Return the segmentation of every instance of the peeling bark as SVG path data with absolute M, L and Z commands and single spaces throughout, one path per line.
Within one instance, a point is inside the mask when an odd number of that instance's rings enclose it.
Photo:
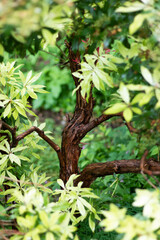
M 79 181 L 83 181 L 83 187 L 89 187 L 91 183 L 99 177 L 103 177 L 107 175 L 111 175 L 115 173 L 117 174 L 132 173 L 141 173 L 142 169 L 141 168 L 141 160 L 135 159 L 131 159 L 133 160 L 117 160 L 109 162 L 101 163 L 94 163 L 87 166 L 84 169 L 80 174 L 80 176 L 76 179 L 75 183 L 76 185 Z M 148 159 L 145 164 L 145 169 L 147 169 L 149 171 L 154 173 L 154 175 L 160 175 L 160 163 L 152 159 Z

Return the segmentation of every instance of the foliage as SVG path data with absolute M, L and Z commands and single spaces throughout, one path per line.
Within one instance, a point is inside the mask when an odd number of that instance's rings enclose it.
M 72 175 L 72 171 L 78 173 L 78 159 L 81 149 L 78 143 L 82 144 L 82 153 L 80 161 L 80 168 L 84 170 L 87 163 L 113 161 L 123 159 L 141 158 L 140 170 L 143 174 L 144 151 L 148 148 L 150 156 L 159 157 L 159 136 L 160 78 L 159 49 L 160 45 L 159 30 L 159 1 L 123 1 L 81 0 L 41 1 L 33 0 L 16 2 L 11 0 L 0 3 L 0 25 L 1 29 L 0 44 L 0 54 L 4 59 L 0 66 L 0 178 L 2 206 L 0 207 L 4 213 L 5 218 L 12 218 L 17 221 L 17 232 L 10 239 L 33 239 L 33 240 L 79 238 L 74 235 L 76 225 L 88 218 L 90 228 L 94 232 L 96 223 L 101 220 L 98 215 L 99 210 L 107 207 L 112 202 L 110 211 L 102 211 L 105 218 L 101 224 L 107 231 L 114 230 L 122 235 L 122 239 L 156 239 L 159 235 L 159 190 L 154 191 L 142 190 L 137 191 L 135 206 L 144 206 L 143 213 L 132 216 L 126 214 L 127 209 L 120 209 L 112 203 L 118 201 L 120 206 L 130 204 L 135 186 L 135 180 L 134 175 L 105 177 L 103 181 L 98 180 L 92 185 L 98 187 L 97 192 L 101 199 L 96 196 L 90 188 L 83 188 L 83 182 L 79 182 L 76 187 L 74 184 L 83 172 L 78 175 Z M 67 117 L 67 124 L 63 131 L 62 144 L 61 148 L 54 142 L 48 131 L 44 133 L 45 123 L 31 122 L 28 114 L 35 115 L 30 109 L 30 100 L 34 100 L 33 107 L 43 107 L 48 109 L 57 103 L 56 99 L 63 97 L 73 90 L 73 84 L 70 85 L 70 76 L 65 66 L 69 62 L 76 87 L 73 92 L 76 96 L 76 104 L 75 113 L 72 118 Z M 46 141 L 56 152 L 59 158 L 61 174 L 65 174 L 65 182 L 60 178 L 57 182 L 61 188 L 53 190 L 47 187 L 53 182 L 49 182 L 48 173 L 38 174 L 38 168 L 31 167 L 27 170 L 28 165 L 24 163 L 32 160 L 31 154 L 26 156 L 25 152 L 34 149 L 33 156 L 39 159 L 39 150 L 44 151 L 44 147 L 40 142 L 40 138 Z M 36 73 L 28 72 L 19 70 L 22 66 L 15 67 L 15 62 L 11 59 L 28 54 L 35 54 L 39 50 L 49 52 L 52 57 L 56 51 L 59 67 L 55 66 L 51 69 L 47 61 L 44 68 L 40 63 L 42 55 L 27 58 L 32 60 L 31 67 Z M 117 134 L 109 128 L 106 132 L 106 126 L 101 126 L 102 136 L 98 133 L 94 140 L 94 134 L 88 135 L 80 130 L 84 128 L 91 130 L 92 126 L 109 119 L 114 116 L 121 118 L 131 132 L 136 131 L 129 123 L 133 120 L 134 126 L 139 128 L 139 137 L 132 136 L 125 134 L 126 128 L 122 127 L 116 128 Z M 104 113 L 98 118 L 91 119 L 94 100 L 90 102 L 92 95 L 92 88 L 95 96 L 98 91 L 105 91 L 104 96 L 107 101 Z M 54 97 L 50 98 L 49 94 L 37 100 L 39 93 L 48 93 L 43 89 L 45 84 Z M 142 176 L 138 178 L 140 187 L 147 186 Z M 108 138 L 106 147 L 109 152 L 105 152 L 102 143 L 106 137 Z M 56 64 L 56 59 L 49 59 L 49 63 Z M 92 150 L 85 148 L 92 141 Z M 8 61 L 5 62 L 5 55 L 8 51 Z M 113 173 L 118 171 L 115 163 Z M 129 207 L 129 211 L 134 215 L 134 210 Z M 126 181 L 127 189 L 121 184 Z M 37 73 L 41 67 L 43 73 Z M 84 142 L 79 143 L 85 135 Z M 94 208 L 92 204 L 92 200 L 96 203 Z M 87 175 L 88 183 L 92 182 Z M 65 43 L 64 48 L 58 46 Z M 4 229 L 0 233 L 3 237 Z M 68 106 L 69 111 L 74 109 Z M 76 163 L 69 165 L 70 161 Z M 70 103 L 69 100 L 63 106 Z M 91 178 L 95 179 L 91 172 Z M 53 77 L 54 81 L 49 80 Z M 66 138 L 68 142 L 64 142 Z
M 35 56 L 28 54 L 27 58 L 21 59 L 17 59 L 18 64 L 23 64 L 23 72 L 27 72 L 31 69 L 35 74 L 43 69 L 41 76 L 39 80 L 39 84 L 41 84 L 45 86 L 46 91 L 48 91 L 48 94 L 38 94 L 38 99 L 33 99 L 32 102 L 33 109 L 42 109 L 51 110 L 55 112 L 63 111 L 64 112 L 69 112 L 73 111 L 73 101 L 75 101 L 74 97 L 72 97 L 72 92 L 74 88 L 74 85 L 71 80 L 71 75 L 69 70 L 62 61 L 62 55 L 61 51 L 65 52 L 65 47 L 61 46 L 61 50 L 55 46 L 48 49 L 50 53 L 41 51 L 36 54 Z
M 112 204 L 110 206 L 110 210 L 108 211 L 102 211 L 102 212 L 105 217 L 105 219 L 101 222 L 101 226 L 105 227 L 105 231 L 109 231 L 116 230 L 117 233 L 122 234 L 121 240 L 122 239 L 128 239 L 126 240 L 135 239 L 140 239 L 138 240 L 144 239 L 149 240 L 154 239 L 158 239 L 159 237 L 159 230 L 160 226 L 159 221 L 160 198 L 160 194 L 159 189 L 157 189 L 153 191 L 145 190 L 137 190 L 135 199 L 133 203 L 133 206 L 138 207 L 143 207 L 141 215 L 140 213 L 135 215 L 136 216 L 131 216 L 126 214 L 127 209 L 119 209 L 116 205 Z
M 75 225 L 84 219 L 89 213 L 89 222 L 90 228 L 94 231 L 95 226 L 94 217 L 100 220 L 95 209 L 86 199 L 98 198 L 97 196 L 91 192 L 91 189 L 87 188 L 82 188 L 82 182 L 79 183 L 77 187 L 74 187 L 73 182 L 78 176 L 73 175 L 69 178 L 68 182 L 64 185 L 63 181 L 59 178 L 57 182 L 60 186 L 64 188 L 63 190 L 57 190 L 52 191 L 44 185 L 41 185 L 49 179 L 46 178 L 44 173 L 40 178 L 37 174 L 37 169 L 32 169 L 33 171 L 30 177 L 34 186 L 29 186 L 31 182 L 26 179 L 24 174 L 19 181 L 14 175 L 10 174 L 10 180 L 15 182 L 15 185 L 7 183 L 11 188 L 5 191 L 3 194 L 12 194 L 8 201 L 12 203 L 13 199 L 16 204 L 14 206 L 13 213 L 16 218 L 19 229 L 23 236 L 16 235 L 11 238 L 15 240 L 18 239 L 28 239 L 29 237 L 33 239 L 43 239 L 44 237 L 47 239 L 60 239 L 64 240 L 69 238 L 73 239 L 73 233 L 76 229 Z M 59 198 L 57 202 L 49 202 L 49 196 L 42 194 L 42 192 L 48 192 L 53 195 L 59 195 Z M 72 220 L 73 225 L 69 224 Z M 80 215 L 77 219 L 76 215 Z

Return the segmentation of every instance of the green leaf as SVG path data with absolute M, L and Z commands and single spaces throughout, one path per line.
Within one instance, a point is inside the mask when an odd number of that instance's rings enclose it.
M 130 26 L 129 29 L 130 34 L 134 34 L 142 25 L 144 21 L 147 17 L 150 17 L 150 14 L 139 14 L 135 16 L 134 20 Z
M 4 48 L 2 44 L 0 44 L 0 55 L 3 56 L 4 54 Z
M 5 171 L 3 171 L 0 175 L 0 187 L 2 185 L 5 179 Z M 1 204 L 0 207 L 0 214 L 1 212 L 2 208 L 1 210 Z
M 116 43 L 119 51 L 121 55 L 125 58 L 129 55 L 129 49 L 124 46 L 120 41 L 117 41 Z
M 151 150 L 149 151 L 151 152 L 150 155 L 153 156 L 159 154 L 159 151 L 158 146 L 153 146 Z
M 127 106 L 125 103 L 117 103 L 115 104 L 111 107 L 107 109 L 104 113 L 104 114 L 108 114 L 106 115 L 111 114 L 115 114 L 123 111 Z
M 90 214 L 89 219 L 89 224 L 90 228 L 92 231 L 93 233 L 95 230 L 95 219 L 93 214 Z
M 53 34 L 54 33 L 52 33 L 48 30 L 47 29 L 43 29 L 42 32 L 42 34 L 47 43 L 48 44 L 52 46 L 55 45 L 57 37 L 58 37 L 58 32 Z
M 132 110 L 130 108 L 126 108 L 123 113 L 123 115 L 126 121 L 129 122 L 132 120 L 133 114 Z
M 3 113 L 3 116 L 4 118 L 11 114 L 11 104 L 9 103 L 5 109 Z

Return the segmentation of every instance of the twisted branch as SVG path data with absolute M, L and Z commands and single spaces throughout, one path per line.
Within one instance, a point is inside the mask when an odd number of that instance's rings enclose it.
M 76 184 L 80 181 L 83 181 L 83 187 L 90 186 L 90 185 L 96 178 L 114 174 L 114 173 L 118 174 L 131 173 L 141 173 L 141 163 L 142 161 L 138 159 L 132 159 L 130 160 L 117 160 L 109 162 L 101 163 L 93 163 L 86 166 L 80 174 L 80 175 L 76 180 L 75 184 Z M 160 163 L 156 161 L 151 158 L 147 160 L 147 167 L 149 171 L 150 171 L 156 175 L 160 175 Z M 146 152 L 145 152 L 142 158 L 145 158 L 146 156 Z
M 120 117 L 124 120 L 123 116 L 123 112 L 119 112 L 121 113 L 107 115 L 103 114 L 97 118 L 93 119 L 92 121 L 85 125 L 83 129 L 85 131 L 83 132 L 85 136 L 89 131 L 90 131 L 99 125 L 103 122 L 110 119 L 114 117 Z M 125 124 L 130 132 L 131 133 L 137 133 L 140 131 L 136 129 L 130 124 L 132 123 L 125 122 Z

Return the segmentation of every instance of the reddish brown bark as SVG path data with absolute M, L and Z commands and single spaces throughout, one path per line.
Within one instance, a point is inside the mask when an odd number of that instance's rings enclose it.
M 61 152 L 60 163 L 60 178 L 65 182 L 67 181 L 71 174 L 78 173 L 78 162 L 80 155 L 81 151 L 81 147 L 79 145 L 81 140 L 84 136 L 85 135 L 84 131 L 84 127 L 88 124 L 92 116 L 93 108 L 93 100 L 92 93 L 91 91 L 90 96 L 88 102 L 81 96 L 80 89 L 76 91 L 76 103 L 75 110 L 73 116 L 71 120 L 68 119 L 68 121 L 63 131 L 62 136 Z M 69 50 L 69 56 L 70 68 L 72 73 L 80 69 L 80 65 L 77 63 L 80 62 L 80 56 L 78 51 L 75 53 L 73 52 L 70 44 L 66 42 L 67 46 Z M 79 84 L 79 80 L 75 77 L 73 76 L 76 88 Z
M 140 164 L 141 166 L 141 161 L 137 159 L 133 159 L 131 160 L 117 160 L 109 162 L 101 163 L 94 163 L 87 166 L 84 169 L 80 174 L 80 175 L 76 180 L 76 185 L 79 181 L 83 181 L 83 187 L 89 187 L 92 182 L 98 177 L 102 177 L 107 175 L 111 175 L 115 173 L 117 174 L 132 173 L 141 173 L 142 170 Z M 146 170 L 147 170 L 154 173 L 154 175 L 160 175 L 160 163 L 151 159 L 150 159 L 146 161 L 145 166 Z

